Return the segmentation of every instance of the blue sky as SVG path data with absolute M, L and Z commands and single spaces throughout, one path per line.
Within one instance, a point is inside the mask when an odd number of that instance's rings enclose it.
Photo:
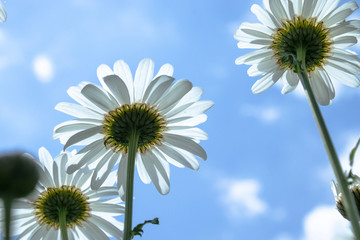
M 39 0 L 18 2 L 8 0 L 4 3 L 8 16 L 7 22 L 0 25 L 0 151 L 25 150 L 37 156 L 38 149 L 44 145 L 55 157 L 63 147 L 58 141 L 52 140 L 53 126 L 72 118 L 53 109 L 58 102 L 71 102 L 66 90 L 84 80 L 99 84 L 96 74 L 96 68 L 103 63 L 111 66 L 118 59 L 125 59 L 134 73 L 141 58 L 148 57 L 154 59 L 156 71 L 164 63 L 171 63 L 174 67 L 174 78 L 179 79 L 186 78 L 205 90 L 202 100 L 212 100 L 216 105 L 208 111 L 208 121 L 199 126 L 209 134 L 209 140 L 201 142 L 208 154 L 208 161 L 202 161 L 199 171 L 171 167 L 171 189 L 169 195 L 161 196 L 152 184 L 146 186 L 136 176 L 134 194 L 134 225 L 159 216 L 160 226 L 145 226 L 143 239 L 174 240 L 183 239 L 232 240 L 239 239 L 296 240 L 331 239 L 336 232 L 347 234 L 347 224 L 334 209 L 330 182 L 333 177 L 321 140 L 307 102 L 299 86 L 297 91 L 284 96 L 276 85 L 260 95 L 253 95 L 250 89 L 256 78 L 248 77 L 246 73 L 248 66 L 235 66 L 235 58 L 250 51 L 238 49 L 233 36 L 237 27 L 244 21 L 257 22 L 250 10 L 250 6 L 261 1 L 197 1 L 95 0 L 74 0 L 52 1 Z M 331 106 L 321 108 L 338 152 L 346 167 L 349 152 L 360 136 L 360 91 L 336 83 L 336 96 Z M 359 9 L 351 18 L 360 18 Z M 352 49 L 360 53 L 359 43 Z M 360 162 L 360 154 L 355 158 Z

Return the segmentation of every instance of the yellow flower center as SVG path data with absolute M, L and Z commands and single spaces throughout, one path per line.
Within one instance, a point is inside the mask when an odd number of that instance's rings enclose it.
M 305 53 L 306 58 L 305 63 L 307 72 L 314 71 L 317 67 L 321 67 L 329 56 L 333 42 L 329 35 L 329 30 L 324 26 L 323 22 L 319 22 L 314 18 L 305 19 L 301 17 L 296 17 L 292 20 L 287 20 L 282 23 L 282 28 L 278 28 L 272 36 L 273 40 L 272 44 L 270 47 L 274 52 L 274 56 L 277 60 L 278 63 L 282 68 L 287 69 L 295 70 L 296 64 L 297 50 L 302 49 Z
M 143 103 L 135 103 L 130 105 L 126 104 L 110 112 L 105 116 L 103 125 L 104 143 L 107 147 L 112 148 L 116 152 L 128 152 L 128 146 L 130 137 L 132 132 L 135 131 L 139 134 L 138 147 L 137 151 L 144 152 L 157 144 L 158 146 L 161 142 L 166 123 L 164 119 L 157 111 L 154 107 L 150 107 Z
M 88 197 L 82 193 L 82 191 L 74 186 L 64 185 L 60 187 L 50 187 L 41 193 L 37 200 L 33 203 L 35 208 L 35 216 L 37 220 L 40 224 L 45 224 L 58 230 L 60 226 L 59 213 L 60 210 L 66 210 L 66 227 L 71 228 L 76 225 L 80 225 L 84 221 L 90 216 L 90 209 L 88 201 Z

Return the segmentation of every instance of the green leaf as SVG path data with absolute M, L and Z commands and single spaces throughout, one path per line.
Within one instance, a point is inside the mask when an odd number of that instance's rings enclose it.
M 135 227 L 134 228 L 131 232 L 131 236 L 132 238 L 137 235 L 141 236 L 141 238 L 144 231 L 142 229 L 145 224 L 149 223 L 159 225 L 159 219 L 157 218 L 152 219 L 154 220 L 148 220 L 144 221 L 144 223 L 139 224 Z
M 350 159 L 350 168 L 352 169 L 353 166 L 355 153 L 358 147 L 359 147 L 360 141 L 360 137 L 359 140 L 358 140 L 356 145 L 352 150 L 349 157 Z

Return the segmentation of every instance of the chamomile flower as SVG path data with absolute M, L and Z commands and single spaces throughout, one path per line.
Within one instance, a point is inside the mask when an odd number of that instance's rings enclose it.
M 56 109 L 78 118 L 62 123 L 55 127 L 53 138 L 59 138 L 65 149 L 73 145 L 87 145 L 79 151 L 75 160 L 71 162 L 67 170 L 70 174 L 87 164 L 94 169 L 91 181 L 92 189 L 98 189 L 111 171 L 117 164 L 117 184 L 120 192 L 124 192 L 125 188 L 129 140 L 135 131 L 139 138 L 136 156 L 136 166 L 141 180 L 145 183 L 153 182 L 158 191 L 162 194 L 168 194 L 170 187 L 169 179 L 170 175 L 169 163 L 179 167 L 186 167 L 197 170 L 200 164 L 194 155 L 206 160 L 207 154 L 199 144 L 199 140 L 207 140 L 207 134 L 195 126 L 206 121 L 207 117 L 204 113 L 214 104 L 210 101 L 198 101 L 203 93 L 201 88 L 193 86 L 191 82 L 185 79 L 174 82 L 173 73 L 173 67 L 169 64 L 164 64 L 154 78 L 154 62 L 150 59 L 144 59 L 140 62 L 135 74 L 134 81 L 128 65 L 122 60 L 115 62 L 113 71 L 106 65 L 100 65 L 96 71 L 102 87 L 84 81 L 77 86 L 69 89 L 68 94 L 81 105 L 70 103 L 58 103 Z
M 328 105 L 335 96 L 335 92 L 332 81 L 338 81 L 351 87 L 358 87 L 360 83 L 358 76 L 360 72 L 360 61 L 356 53 L 345 49 L 357 43 L 357 38 L 360 32 L 360 20 L 344 20 L 358 8 L 356 2 L 348 2 L 338 7 L 339 0 L 263 0 L 264 8 L 256 4 L 252 5 L 251 10 L 261 23 L 242 23 L 234 36 L 238 43 L 238 48 L 249 48 L 258 49 L 236 59 L 236 64 L 243 64 L 252 65 L 248 70 L 248 75 L 253 77 L 261 76 L 252 87 L 253 93 L 260 93 L 266 90 L 279 81 L 283 84 L 282 93 L 285 94 L 294 90 L 298 86 L 299 78 L 295 72 L 297 52 L 302 50 L 305 54 L 305 66 L 310 78 L 310 84 L 314 92 L 316 100 L 320 105 Z
M 48 240 L 60 239 L 60 232 L 59 209 L 65 209 L 66 215 L 66 226 L 69 239 L 108 239 L 112 237 L 116 239 L 122 239 L 122 232 L 123 224 L 114 218 L 124 213 L 124 206 L 120 204 L 120 199 L 117 188 L 112 186 L 112 182 L 107 182 L 105 186 L 96 190 L 91 190 L 89 178 L 91 173 L 88 169 L 84 168 L 72 174 L 67 174 L 65 167 L 72 154 L 68 152 L 61 153 L 54 160 L 45 148 L 40 148 L 39 151 L 40 164 L 38 164 L 40 179 L 35 189 L 30 195 L 25 198 L 15 200 L 13 204 L 12 225 L 13 231 L 12 235 L 17 237 L 17 239 L 50 239 Z

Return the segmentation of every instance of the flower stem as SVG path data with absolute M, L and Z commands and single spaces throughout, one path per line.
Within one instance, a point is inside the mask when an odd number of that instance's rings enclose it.
M 343 196 L 345 209 L 348 215 L 352 225 L 354 234 L 358 240 L 360 240 L 360 233 L 359 216 L 357 208 L 355 202 L 354 198 L 352 197 L 339 160 L 331 138 L 322 115 L 319 107 L 317 103 L 311 87 L 308 75 L 306 70 L 305 59 L 305 51 L 302 49 L 298 49 L 297 54 L 297 68 L 296 70 L 301 81 L 306 94 L 307 98 L 318 128 L 326 150 L 330 163 L 332 167 L 341 192 Z
M 129 139 L 128 152 L 127 175 L 125 194 L 126 194 L 125 201 L 125 210 L 124 233 L 124 240 L 131 240 L 132 238 L 131 234 L 132 228 L 132 219 L 133 197 L 133 190 L 134 180 L 135 158 L 138 145 L 139 135 L 136 130 L 133 130 Z
M 68 240 L 67 228 L 66 225 L 67 225 L 66 222 L 67 209 L 65 208 L 60 208 L 59 211 L 59 219 L 61 235 L 62 240 Z
M 5 221 L 5 240 L 10 240 L 10 235 L 11 217 L 11 207 L 13 199 L 12 198 L 4 197 L 3 200 L 4 207 L 5 209 L 4 213 Z

